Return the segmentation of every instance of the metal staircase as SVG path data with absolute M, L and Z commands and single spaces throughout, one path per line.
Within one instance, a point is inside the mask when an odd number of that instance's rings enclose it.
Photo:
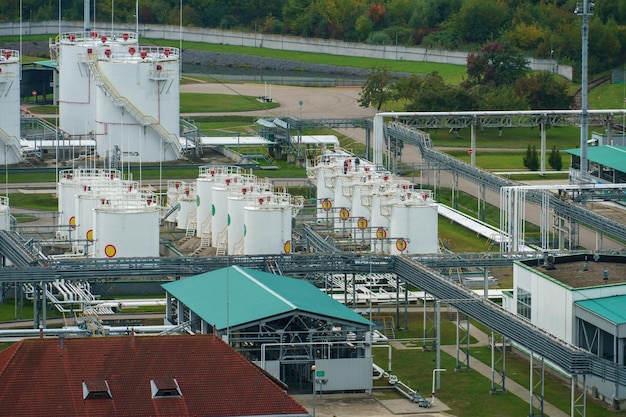
M 11 136 L 0 127 L 0 142 L 4 144 L 7 151 L 14 155 L 18 162 L 23 160 L 24 157 L 19 140 L 15 136 Z
M 92 52 L 87 54 L 87 62 L 91 75 L 96 83 L 115 105 L 123 108 L 136 120 L 143 126 L 148 128 L 154 132 L 163 141 L 165 145 L 170 146 L 176 155 L 181 156 L 183 152 L 178 136 L 169 132 L 153 117 L 143 113 L 131 102 L 119 93 L 109 80 L 101 73 L 99 64 L 97 54 Z
M 219 232 L 217 236 L 216 255 L 218 256 L 222 256 L 226 255 L 228 246 L 228 240 L 227 227 L 226 227 L 221 231 Z
M 190 237 L 195 236 L 197 227 L 197 213 L 195 209 L 194 211 L 188 214 L 186 225 L 186 230 L 185 235 L 186 237 Z

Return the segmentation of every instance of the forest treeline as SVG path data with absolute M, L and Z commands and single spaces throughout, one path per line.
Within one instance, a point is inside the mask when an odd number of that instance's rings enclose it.
M 486 44 L 499 42 L 536 58 L 553 58 L 562 63 L 580 67 L 582 17 L 574 11 L 582 5 L 582 0 L 262 0 L 139 0 L 139 22 L 147 23 L 179 25 L 182 5 L 183 26 L 232 29 L 255 32 L 335 39 L 372 44 L 414 46 L 455 50 L 476 51 Z M 626 0 L 597 0 L 588 4 L 593 8 L 589 17 L 589 72 L 594 73 L 622 66 L 626 60 Z M 21 0 L 23 20 L 38 21 L 58 19 L 60 5 L 62 20 L 83 20 L 83 0 Z M 111 13 L 116 23 L 135 23 L 136 0 L 92 0 L 92 20 L 111 23 Z M 19 21 L 20 2 L 13 0 L 0 0 L 1 10 L 0 21 Z

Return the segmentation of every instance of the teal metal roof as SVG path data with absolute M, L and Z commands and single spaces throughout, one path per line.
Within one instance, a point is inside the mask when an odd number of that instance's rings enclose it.
M 622 295 L 618 296 L 614 296 L 595 299 L 577 301 L 575 304 L 599 316 L 616 325 L 618 325 L 626 323 L 626 295 Z
M 611 146 L 608 145 L 604 146 L 591 146 L 587 148 L 587 160 L 618 170 L 622 172 L 626 171 L 626 146 Z M 565 150 L 565 152 L 576 156 L 580 156 L 580 148 L 571 149 Z
M 301 279 L 286 277 L 236 266 L 209 272 L 161 285 L 165 290 L 188 307 L 205 321 L 215 326 L 218 330 L 247 323 L 293 311 L 301 311 L 370 326 L 369 321 L 322 292 L 313 285 Z
M 58 65 L 56 60 L 47 60 L 45 61 L 39 61 L 27 63 L 23 64 L 26 65 L 30 64 L 33 65 L 37 65 L 45 67 L 52 68 L 56 69 Z

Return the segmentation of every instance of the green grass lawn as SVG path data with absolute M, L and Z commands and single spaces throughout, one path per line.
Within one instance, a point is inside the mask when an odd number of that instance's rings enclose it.
M 512 149 L 526 149 L 528 145 L 535 146 L 539 150 L 541 143 L 540 133 L 538 128 L 521 128 L 506 128 L 502 130 L 502 136 L 499 136 L 498 128 L 486 128 L 482 130 L 477 129 L 476 136 L 476 147 L 481 148 Z M 572 125 L 565 127 L 556 127 L 548 128 L 546 134 L 546 146 L 549 151 L 554 145 L 559 149 L 566 149 L 578 147 L 580 140 L 580 130 Z M 431 137 L 433 145 L 437 147 L 461 147 L 465 149 L 469 149 L 471 145 L 471 136 L 469 127 L 458 131 L 459 137 L 455 136 L 446 129 L 432 129 L 428 131 Z
M 216 112 L 236 112 L 241 111 L 264 110 L 271 109 L 279 106 L 280 104 L 276 102 L 267 103 L 259 101 L 256 97 L 248 96 L 221 94 L 182 93 L 181 92 L 180 97 L 181 113 Z
M 589 91 L 588 100 L 590 109 L 622 109 L 626 108 L 626 84 L 614 84 L 606 83 Z

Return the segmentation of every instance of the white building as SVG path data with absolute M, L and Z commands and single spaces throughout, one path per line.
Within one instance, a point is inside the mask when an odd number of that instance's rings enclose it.
M 505 294 L 502 304 L 505 308 L 555 336 L 580 348 L 591 352 L 602 358 L 621 365 L 626 364 L 626 257 L 614 255 L 580 254 L 561 257 L 546 256 L 543 261 L 532 260 L 515 262 L 513 268 L 514 288 L 512 293 Z M 626 400 L 626 386 L 607 382 L 600 378 L 587 376 L 587 386 L 595 395 L 619 408 Z

